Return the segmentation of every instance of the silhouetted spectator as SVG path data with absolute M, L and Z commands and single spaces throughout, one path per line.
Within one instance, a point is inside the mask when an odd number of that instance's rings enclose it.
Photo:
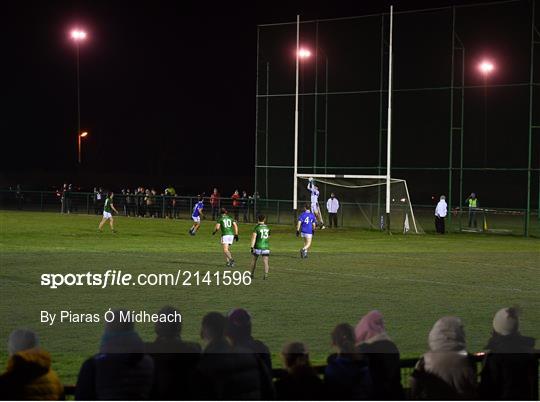
M 230 340 L 232 345 L 242 347 L 252 351 L 263 361 L 270 371 L 272 370 L 271 358 L 269 349 L 262 341 L 254 339 L 252 336 L 252 328 L 251 315 L 244 309 L 238 308 L 229 312 L 227 319 L 226 335 Z
M 239 347 L 234 347 L 230 345 L 225 336 L 225 328 L 227 321 L 225 317 L 219 313 L 213 312 L 207 314 L 203 319 L 201 333 L 202 338 L 208 342 L 197 368 L 196 375 L 193 382 L 193 394 L 197 399 L 212 400 L 266 400 L 275 398 L 270 373 L 262 362 L 249 350 Z
M 174 187 L 170 186 L 166 188 L 164 192 L 166 209 L 166 217 L 169 218 L 176 218 L 176 212 L 175 214 L 176 206 L 176 191 Z
M 143 187 L 139 187 L 137 191 L 137 212 L 139 217 L 145 217 L 146 213 L 146 202 L 145 200 L 146 196 L 146 192 L 144 188 Z
M 100 214 L 103 208 L 103 192 L 102 188 L 99 188 L 99 190 L 95 187 L 94 186 L 93 195 L 93 200 L 94 212 L 96 215 Z
M 212 213 L 212 221 L 216 221 L 220 215 L 220 195 L 217 188 L 214 188 L 212 193 L 210 197 L 210 202 Z
M 14 331 L 9 335 L 8 346 L 8 359 L 6 371 L 0 375 L 0 398 L 4 400 L 58 400 L 64 398 L 64 389 L 57 375 L 51 368 L 51 359 L 50 354 L 39 347 L 39 343 L 37 335 L 33 332 L 28 330 L 19 329 Z
M 154 366 L 152 358 L 145 353 L 144 343 L 134 329 L 134 324 L 130 322 L 119 322 L 120 311 L 116 310 L 114 322 L 105 323 L 105 330 L 101 340 L 100 350 L 98 354 L 86 360 L 82 365 L 78 376 L 75 396 L 76 400 L 132 400 L 149 399 L 152 389 L 154 374 Z
M 327 398 L 334 400 L 360 400 L 371 399 L 372 391 L 372 382 L 367 361 L 362 358 L 355 350 L 355 338 L 354 329 L 348 324 L 344 323 L 336 326 L 331 335 L 333 345 L 337 350 L 337 354 L 330 355 L 327 361 L 324 379 L 327 391 Z
M 129 189 L 126 190 L 125 199 L 125 204 L 126 216 L 136 215 L 135 214 L 135 208 L 134 197 Z
M 18 210 L 22 210 L 23 202 L 24 202 L 24 198 L 20 184 L 18 184 L 16 185 L 15 196 L 17 204 L 17 208 Z
M 382 315 L 379 311 L 373 310 L 364 316 L 359 322 L 355 328 L 355 336 L 357 348 L 357 352 L 363 356 L 367 360 L 373 384 L 373 391 L 372 398 L 381 400 L 388 399 L 396 400 L 405 398 L 401 382 L 400 355 L 397 347 L 388 336 L 386 332 Z
M 240 200 L 241 202 L 241 206 L 243 218 L 243 222 L 245 223 L 249 222 L 249 197 L 246 191 L 244 189 Z
M 535 377 L 537 373 L 537 361 L 533 354 L 535 342 L 534 338 L 522 336 L 519 331 L 519 320 L 518 311 L 514 308 L 503 308 L 496 313 L 493 320 L 493 333 L 486 347 L 487 353 L 481 375 L 480 392 L 481 399 L 498 400 L 533 400 L 535 395 Z
M 476 397 L 477 385 L 475 363 L 466 350 L 465 334 L 461 320 L 456 317 L 448 317 L 440 318 L 435 324 L 429 334 L 428 343 L 430 348 L 417 363 L 411 378 L 411 394 L 413 399 L 434 400 L 470 400 Z
M 235 190 L 232 196 L 231 195 L 233 214 L 234 212 L 234 218 L 238 223 L 239 219 L 239 211 L 241 204 L 240 197 L 241 199 L 241 197 L 238 190 Z
M 69 199 L 68 187 L 67 183 L 64 183 L 61 192 L 61 213 L 69 213 L 69 206 L 68 197 Z
M 182 326 L 181 322 L 156 322 L 155 327 L 156 339 L 152 342 L 146 344 L 146 352 L 151 355 L 154 361 L 154 384 L 151 396 L 152 399 L 167 400 L 179 400 L 194 399 L 190 392 L 190 384 L 195 369 L 200 359 L 201 347 L 196 343 L 186 342 L 181 339 L 181 332 Z M 159 314 L 175 315 L 178 310 L 168 306 L 160 309 Z
M 304 344 L 298 342 L 294 342 L 284 346 L 281 354 L 287 373 L 275 382 L 276 394 L 278 400 L 321 400 L 325 398 L 323 384 L 321 380 L 310 364 L 308 352 Z

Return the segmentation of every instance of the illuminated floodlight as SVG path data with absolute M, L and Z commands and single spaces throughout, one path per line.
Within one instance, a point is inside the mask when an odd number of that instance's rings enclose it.
M 307 49 L 303 48 L 302 48 L 298 50 L 298 57 L 301 59 L 305 59 L 310 57 L 311 55 L 311 51 Z
M 76 41 L 81 41 L 85 39 L 87 35 L 85 31 L 79 29 L 75 29 L 71 31 L 71 38 Z
M 494 69 L 495 68 L 493 63 L 489 61 L 485 60 L 481 62 L 478 67 L 481 72 L 486 75 L 492 72 Z

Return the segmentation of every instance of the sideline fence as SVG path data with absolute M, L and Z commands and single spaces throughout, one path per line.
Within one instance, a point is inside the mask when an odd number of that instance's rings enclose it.
M 0 190 L 0 209 L 101 215 L 103 208 L 103 202 L 96 199 L 94 193 L 82 192 L 69 192 L 64 198 L 60 192 L 52 191 L 30 191 Z M 466 208 L 456 209 L 448 212 L 453 218 L 447 226 L 447 232 L 484 233 L 491 233 L 513 235 L 526 235 L 526 209 L 505 209 L 484 207 L 470 211 Z M 137 195 L 124 195 L 120 193 L 114 195 L 114 203 L 121 216 L 181 219 L 190 219 L 192 211 L 198 199 L 196 196 Z M 266 214 L 268 224 L 294 224 L 297 217 L 292 208 L 292 200 L 241 198 L 234 206 L 232 199 L 222 197 L 214 212 L 217 216 L 220 207 L 226 207 L 239 223 L 253 223 L 259 213 Z M 376 212 L 378 206 L 367 203 L 363 204 L 342 203 L 338 215 L 338 227 L 346 227 L 363 229 L 380 230 L 380 220 Z M 434 205 L 413 205 L 416 221 L 427 232 L 434 232 Z M 532 211 L 529 232 L 530 236 L 540 237 L 540 220 L 537 211 Z M 209 197 L 205 197 L 205 219 L 214 219 Z M 327 215 L 323 212 L 323 216 L 327 222 Z
M 400 363 L 401 369 L 401 381 L 404 388 L 407 399 L 410 399 L 410 377 L 418 360 L 416 359 L 401 359 Z M 540 363 L 540 351 L 536 351 L 535 355 L 537 362 L 536 367 L 535 384 L 533 384 L 533 400 L 538 400 L 539 394 L 539 375 L 540 371 L 537 364 Z M 485 353 L 475 353 L 473 357 L 477 365 L 477 372 L 480 376 L 482 364 L 485 356 Z M 76 385 L 64 385 L 66 398 L 74 396 L 76 389 Z M 282 377 L 286 374 L 286 370 L 282 369 L 272 369 L 272 375 L 273 379 L 278 379 Z M 326 366 L 320 365 L 322 366 L 314 366 L 315 370 L 321 377 L 324 373 Z

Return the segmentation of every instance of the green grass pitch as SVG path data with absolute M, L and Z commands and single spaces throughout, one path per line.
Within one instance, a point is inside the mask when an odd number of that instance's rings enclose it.
M 33 328 L 40 334 L 43 346 L 53 354 L 54 366 L 65 383 L 74 383 L 81 361 L 98 350 L 103 324 L 65 324 L 52 326 L 39 323 L 39 310 L 86 312 L 102 312 L 109 308 L 143 309 L 152 312 L 167 304 L 178 307 L 183 315 L 183 337 L 187 340 L 199 340 L 200 321 L 204 313 L 211 311 L 225 312 L 235 307 L 246 307 L 253 315 L 254 335 L 267 343 L 274 354 L 274 365 L 280 366 L 278 353 L 284 343 L 294 340 L 306 342 L 315 363 L 322 363 L 331 351 L 330 332 L 340 322 L 354 323 L 370 309 L 380 309 L 385 317 L 388 331 L 399 347 L 403 357 L 416 357 L 425 351 L 427 335 L 434 322 L 443 315 L 456 315 L 464 319 L 469 350 L 480 351 L 490 335 L 492 317 L 496 310 L 504 306 L 519 305 L 522 309 L 522 333 L 540 339 L 540 240 L 517 237 L 478 234 L 422 235 L 389 235 L 377 232 L 344 229 L 317 231 L 309 258 L 302 261 L 297 254 L 302 244 L 290 226 L 271 226 L 271 268 L 269 281 L 262 281 L 262 261 L 251 286 L 132 287 L 103 289 L 86 287 L 67 287 L 52 289 L 40 286 L 40 274 L 45 273 L 105 272 L 109 268 L 134 274 L 175 272 L 179 269 L 202 272 L 225 270 L 218 236 L 211 236 L 213 222 L 203 221 L 200 232 L 194 238 L 188 235 L 189 221 L 117 217 L 115 222 L 119 233 L 111 234 L 107 226 L 102 234 L 97 232 L 98 216 L 2 211 L 0 215 L 1 225 L 1 303 L 0 339 L 4 342 L 12 329 L 22 326 Z M 252 224 L 240 224 L 240 241 L 232 246 L 237 270 L 249 269 L 249 240 Z M 138 324 L 138 329 L 144 340 L 153 339 L 153 324 Z M 6 351 L 0 352 L 0 364 L 5 365 Z

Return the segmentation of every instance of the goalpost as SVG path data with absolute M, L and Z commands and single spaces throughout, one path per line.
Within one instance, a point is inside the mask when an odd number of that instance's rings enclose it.
M 387 175 L 324 174 L 297 174 L 296 187 L 300 184 L 304 191 L 305 196 L 298 199 L 298 200 L 309 204 L 309 195 L 308 186 L 309 180 L 313 179 L 321 194 L 320 203 L 320 208 L 324 210 L 324 204 L 331 193 L 335 193 L 340 205 L 339 214 L 341 221 L 340 225 L 381 230 L 386 227 L 390 215 L 394 223 L 393 230 L 402 232 L 419 234 L 424 233 L 422 227 L 417 223 L 410 199 L 407 183 L 404 179 L 390 178 L 390 197 L 387 198 L 385 192 L 380 190 L 388 188 Z M 388 213 L 386 207 L 387 201 L 390 206 Z
M 388 98 L 387 115 L 387 148 L 386 175 L 351 175 L 313 174 L 298 174 L 298 135 L 299 129 L 298 125 L 299 115 L 298 104 L 299 106 L 299 69 L 300 35 L 300 15 L 297 15 L 296 28 L 296 78 L 295 95 L 294 134 L 294 160 L 293 173 L 294 177 L 293 184 L 293 209 L 298 210 L 298 179 L 311 177 L 322 179 L 347 179 L 384 180 L 386 197 L 385 198 L 385 226 L 388 232 L 390 232 L 391 203 L 391 189 L 393 180 L 404 183 L 407 195 L 406 200 L 410 205 L 410 200 L 405 180 L 392 179 L 391 174 L 391 145 L 392 123 L 392 59 L 393 17 L 393 7 L 391 4 L 390 9 L 389 44 Z M 416 232 L 416 223 L 412 209 L 410 206 L 411 215 Z M 381 182 L 376 184 L 368 184 L 365 186 L 381 186 Z M 359 184 L 358 188 L 364 187 Z

